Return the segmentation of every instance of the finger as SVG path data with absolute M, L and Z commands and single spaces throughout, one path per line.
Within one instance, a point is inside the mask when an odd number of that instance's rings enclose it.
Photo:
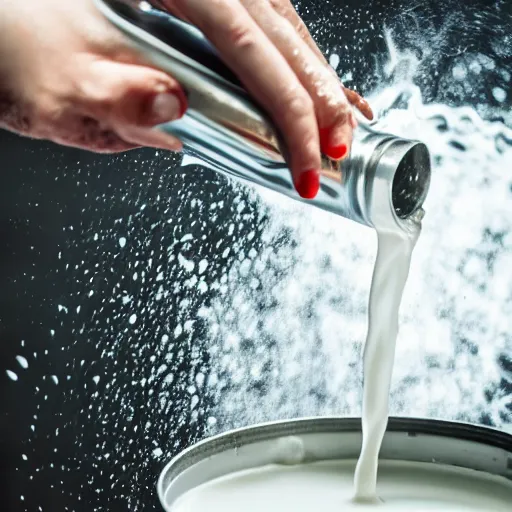
M 167 10 L 169 12 L 185 21 L 190 22 L 190 19 L 186 15 L 182 7 L 180 6 L 181 2 L 174 0 L 153 0 L 152 5 L 163 10 Z
M 214 9 L 211 2 L 201 0 L 184 0 L 179 3 L 186 15 L 205 35 L 217 49 L 224 60 L 238 76 L 246 88 L 261 105 L 268 111 L 283 135 L 289 152 L 289 163 L 295 185 L 300 195 L 310 198 L 315 196 L 319 188 L 319 170 L 321 165 L 318 130 L 313 102 L 284 57 L 270 41 L 239 1 L 230 0 L 216 0 Z
M 317 44 L 312 37 L 307 27 L 289 0 L 269 0 L 269 2 L 276 12 L 289 21 L 297 33 L 319 59 L 327 66 L 332 69 L 326 58 L 319 48 Z M 372 120 L 374 116 L 370 106 L 357 92 L 348 89 L 343 86 L 343 89 L 350 103 L 357 108 L 367 119 Z M 338 75 L 333 71 L 336 77 Z
M 343 89 L 348 100 L 351 104 L 355 107 L 369 120 L 373 120 L 374 116 L 373 112 L 368 102 L 357 93 L 357 92 L 343 86 Z
M 314 102 L 315 110 L 320 130 L 320 140 L 322 152 L 334 159 L 340 159 L 346 156 L 350 149 L 352 138 L 351 107 L 341 87 L 339 81 L 317 57 L 311 49 L 301 38 L 289 21 L 277 13 L 268 2 L 248 0 L 241 0 L 241 2 L 285 58 Z
M 298 14 L 293 5 L 287 0 L 268 0 L 268 2 L 273 9 L 284 18 L 287 19 L 300 37 L 310 48 L 320 60 L 322 62 L 328 65 L 328 61 L 327 60 L 312 37 L 307 27 L 302 19 Z
M 150 146 L 173 150 L 179 149 L 181 145 L 176 139 L 153 129 L 155 126 L 178 119 L 183 116 L 187 105 L 185 94 L 175 80 L 164 73 L 148 67 L 115 62 L 108 60 L 95 60 L 89 64 L 85 80 L 82 80 L 78 89 L 78 102 L 89 116 L 100 121 L 123 139 L 133 144 Z

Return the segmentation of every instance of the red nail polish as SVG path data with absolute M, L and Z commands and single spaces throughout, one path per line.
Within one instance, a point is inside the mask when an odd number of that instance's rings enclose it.
M 339 144 L 341 145 L 328 147 L 325 152 L 326 155 L 333 159 L 337 160 L 341 159 L 346 156 L 347 152 L 348 152 L 348 148 L 346 144 Z
M 331 129 L 329 128 L 321 128 L 320 131 L 320 141 L 321 149 L 322 153 L 332 159 L 339 160 L 346 156 L 348 149 L 347 144 L 342 144 L 335 146 L 330 145 L 329 141 Z
M 318 171 L 314 170 L 307 170 L 309 171 L 302 172 L 298 178 L 296 185 L 296 188 L 300 196 L 305 199 L 311 199 L 315 198 L 319 190 L 320 186 L 320 176 Z

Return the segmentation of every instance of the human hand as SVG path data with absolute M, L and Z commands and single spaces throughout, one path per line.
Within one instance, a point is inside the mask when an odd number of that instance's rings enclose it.
M 0 124 L 26 135 L 100 152 L 124 151 L 139 146 L 150 146 L 179 151 L 181 146 L 179 141 L 154 129 L 156 125 L 179 118 L 186 109 L 186 96 L 173 78 L 151 67 L 123 35 L 101 16 L 90 0 L 23 0 L 0 0 Z M 320 151 L 337 160 L 348 154 L 356 121 L 349 103 L 355 104 L 368 118 L 372 118 L 371 109 L 355 92 L 344 89 L 288 0 L 161 0 L 154 3 L 197 26 L 216 47 L 221 56 L 239 77 L 249 91 L 266 109 L 282 132 L 290 149 L 292 174 L 299 194 L 304 197 L 315 197 L 319 184 Z
M 124 36 L 101 15 L 91 0 L 0 0 L 0 126 L 33 138 L 48 139 L 61 144 L 99 152 L 121 152 L 141 146 L 150 146 L 179 151 L 181 145 L 178 141 L 153 129 L 155 125 L 178 118 L 186 110 L 186 98 L 179 84 L 165 73 L 147 66 L 143 59 L 130 45 Z

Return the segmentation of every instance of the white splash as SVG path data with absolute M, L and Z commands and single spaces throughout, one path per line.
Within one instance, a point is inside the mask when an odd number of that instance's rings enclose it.
M 23 369 L 27 369 L 29 365 L 27 359 L 24 357 L 19 355 L 15 357 L 17 358 L 16 359 L 19 364 Z
M 18 375 L 14 372 L 10 370 L 6 370 L 6 373 L 9 378 L 13 381 L 18 381 Z
M 510 421 L 510 396 L 498 385 L 504 376 L 497 359 L 511 351 L 512 313 L 512 277 L 510 270 L 512 247 L 512 174 L 503 171 L 512 168 L 512 132 L 502 121 L 487 122 L 471 107 L 452 108 L 442 104 L 423 104 L 420 90 L 411 82 L 418 61 L 412 53 L 397 51 L 388 36 L 391 57 L 384 72 L 396 80 L 368 98 L 380 117 L 376 128 L 404 137 L 420 139 L 429 146 L 434 164 L 431 190 L 425 204 L 426 215 L 403 298 L 390 405 L 391 414 L 481 422 L 483 415 L 499 427 Z M 254 195 L 269 212 L 270 224 L 264 234 L 263 247 L 246 268 L 238 261 L 218 286 L 222 296 L 200 312 L 209 325 L 211 358 L 218 406 L 214 412 L 218 429 L 289 417 L 329 414 L 361 415 L 361 350 L 366 330 L 367 300 L 376 247 L 372 230 L 261 189 L 254 189 Z

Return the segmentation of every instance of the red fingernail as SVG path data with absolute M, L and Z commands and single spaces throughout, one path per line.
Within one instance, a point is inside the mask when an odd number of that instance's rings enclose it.
M 331 158 L 337 160 L 341 159 L 347 155 L 348 149 L 347 145 L 343 144 L 341 144 L 337 146 L 331 146 L 326 148 L 325 154 Z
M 319 190 L 320 186 L 320 176 L 318 171 L 314 170 L 307 170 L 309 171 L 302 172 L 299 177 L 296 184 L 296 188 L 300 196 L 305 199 L 311 199 L 315 198 Z
M 320 141 L 321 149 L 322 153 L 328 156 L 329 158 L 337 160 L 341 159 L 346 156 L 348 151 L 348 147 L 346 144 L 342 144 L 334 146 L 329 143 L 329 141 L 331 130 L 330 128 L 321 128 L 320 131 Z

